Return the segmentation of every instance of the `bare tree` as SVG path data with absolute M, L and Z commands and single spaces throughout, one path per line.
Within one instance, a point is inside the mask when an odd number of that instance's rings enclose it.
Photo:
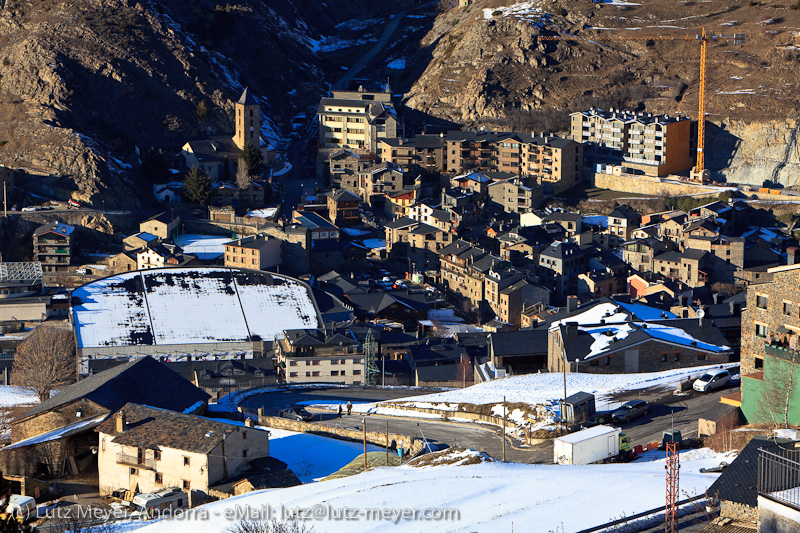
M 240 190 L 245 190 L 249 187 L 252 182 L 252 177 L 247 166 L 243 160 L 240 160 L 237 166 L 236 181 L 237 185 Z
M 472 363 L 469 358 L 463 357 L 459 362 L 457 368 L 457 377 L 461 384 L 462 388 L 466 387 L 473 384 L 474 378 L 474 372 Z
M 789 427 L 789 414 L 791 402 L 797 391 L 800 378 L 797 373 L 800 368 L 800 354 L 796 348 L 787 348 L 783 350 L 785 357 L 773 357 L 765 358 L 769 364 L 764 367 L 764 386 L 762 390 L 762 400 L 759 404 L 761 413 L 765 419 L 769 419 L 777 427 Z
M 76 370 L 75 345 L 73 335 L 69 330 L 56 327 L 43 325 L 36 328 L 33 332 L 18 348 L 14 358 L 12 373 L 15 384 L 29 389 L 36 393 L 41 401 L 47 400 L 54 389 L 73 383 L 76 379 Z
M 231 533 L 314 533 L 314 527 L 307 528 L 305 524 L 299 523 L 296 518 L 287 523 L 280 522 L 276 520 L 267 521 L 266 519 L 243 519 L 227 530 Z

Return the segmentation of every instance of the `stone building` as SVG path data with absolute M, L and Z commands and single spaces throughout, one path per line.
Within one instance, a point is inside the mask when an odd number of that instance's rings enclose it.
M 618 321 L 613 316 L 604 318 L 605 322 L 595 321 L 588 323 L 577 319 L 573 322 L 566 319 L 550 327 L 548 345 L 548 369 L 552 372 L 619 373 L 656 372 L 677 368 L 716 364 L 729 362 L 732 352 L 724 336 L 711 320 L 695 319 L 675 319 L 640 322 L 630 320 Z
M 269 431 L 188 414 L 128 402 L 116 413 L 104 421 L 96 430 L 100 437 L 97 456 L 100 495 L 109 495 L 118 489 L 135 490 L 142 493 L 154 492 L 169 487 L 177 487 L 192 495 L 193 501 L 208 494 L 209 486 L 216 484 L 247 468 L 251 460 L 269 456 Z
M 416 170 L 424 171 L 430 174 L 441 171 L 447 171 L 444 147 L 445 143 L 443 135 L 421 135 L 411 138 L 380 139 L 377 148 L 380 159 L 385 162 L 390 162 L 398 166 L 405 172 Z
M 742 314 L 741 369 L 742 378 L 741 395 L 741 408 L 748 422 L 772 422 L 776 416 L 782 424 L 800 425 L 800 388 L 792 382 L 791 378 L 800 367 L 800 280 L 800 265 L 789 265 L 768 269 L 773 281 L 751 284 L 747 289 L 747 304 Z M 784 413 L 783 405 L 788 405 L 789 409 Z
M 357 384 L 363 382 L 364 350 L 361 342 L 347 330 L 329 332 L 322 330 L 286 330 L 283 337 L 276 345 L 276 355 L 278 360 L 280 377 L 287 383 L 328 383 Z
M 495 181 L 488 186 L 488 197 L 491 202 L 501 207 L 505 213 L 517 213 L 521 214 L 530 212 L 541 207 L 543 203 L 543 191 L 541 186 L 530 179 L 526 180 L 518 177 L 513 177 L 503 180 Z
M 256 270 L 265 270 L 281 264 L 282 260 L 281 254 L 282 244 L 280 240 L 266 236 L 254 235 L 229 242 L 224 245 L 224 267 L 245 268 Z
M 160 239 L 165 240 L 172 238 L 177 234 L 177 230 L 181 221 L 179 216 L 174 217 L 166 212 L 162 212 L 144 221 L 139 224 L 139 231 L 154 235 Z

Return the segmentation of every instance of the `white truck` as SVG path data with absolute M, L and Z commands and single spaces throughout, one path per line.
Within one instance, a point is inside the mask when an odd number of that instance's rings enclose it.
M 188 507 L 188 494 L 184 491 L 176 487 L 163 489 L 152 493 L 144 493 L 136 495 L 132 502 L 133 511 L 132 516 L 137 516 L 144 515 L 148 517 L 168 517 L 178 509 L 184 509 Z
M 568 465 L 580 465 L 613 460 L 623 460 L 628 458 L 631 452 L 629 437 L 618 428 L 606 425 L 599 425 L 554 439 L 554 463 Z

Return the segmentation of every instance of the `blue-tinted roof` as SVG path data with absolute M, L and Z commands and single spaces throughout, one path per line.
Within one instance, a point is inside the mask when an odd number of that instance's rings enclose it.
M 677 316 L 671 312 L 641 304 L 631 303 L 625 303 L 617 301 L 616 303 L 630 313 L 636 316 L 638 319 L 646 321 L 650 320 L 673 319 L 677 318 Z

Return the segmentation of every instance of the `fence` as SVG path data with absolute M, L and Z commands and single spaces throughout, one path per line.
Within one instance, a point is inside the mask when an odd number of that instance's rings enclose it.
M 761 449 L 758 461 L 758 478 L 757 489 L 759 494 L 780 502 L 800 508 L 800 450 L 779 449 L 774 452 Z

